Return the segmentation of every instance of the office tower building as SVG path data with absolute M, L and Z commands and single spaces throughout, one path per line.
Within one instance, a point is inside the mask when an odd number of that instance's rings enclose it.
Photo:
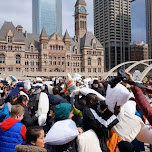
M 62 0 L 32 0 L 32 32 L 35 34 L 41 34 L 43 27 L 45 28 L 46 32 L 48 35 L 52 35 L 53 33 L 58 32 L 60 36 L 61 34 L 62 36 Z
M 123 62 L 130 60 L 130 52 L 131 32 L 131 26 L 130 5 L 130 0 L 94 0 L 94 33 L 97 38 L 105 48 L 105 66 L 106 70 L 109 70 L 115 66 Z
M 152 1 L 150 0 L 146 0 L 146 33 L 148 46 L 149 52 L 149 58 L 152 59 Z

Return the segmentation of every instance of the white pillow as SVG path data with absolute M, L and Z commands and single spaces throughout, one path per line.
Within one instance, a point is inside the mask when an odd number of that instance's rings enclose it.
M 66 119 L 68 120 L 64 120 L 56 122 L 52 127 L 47 134 L 45 139 L 45 143 L 49 144 L 50 145 L 63 145 L 71 141 L 77 137 L 79 133 L 76 125 L 74 121 L 70 119 Z
M 23 95 L 25 95 L 29 101 L 29 98 L 27 94 L 25 92 L 21 91 L 20 92 L 20 96 Z
M 117 106 L 121 106 L 125 104 L 128 100 L 130 96 L 130 93 L 127 88 L 122 85 L 120 83 L 118 84 L 113 88 L 112 89 L 110 85 L 108 85 L 106 96 L 106 104 L 108 105 L 108 109 L 112 112 L 114 112 L 114 108 L 117 102 Z
M 47 115 L 47 114 L 49 110 L 49 102 L 48 95 L 46 93 L 42 92 L 40 94 L 38 106 L 38 111 L 40 114 L 39 119 L 38 117 L 38 122 L 41 127 L 46 121 Z
M 137 102 L 130 100 L 123 105 L 125 111 L 129 112 L 127 113 L 135 114 L 136 110 L 136 103 Z
M 140 141 L 146 143 L 152 144 L 152 129 L 149 129 L 150 126 L 149 125 L 145 125 L 140 131 L 136 138 Z
M 89 130 L 85 132 L 80 134 L 80 136 L 79 134 L 77 138 L 78 152 L 102 152 L 102 149 L 101 151 L 99 140 L 96 134 L 93 130 Z
M 47 114 L 49 110 L 49 102 L 48 95 L 46 93 L 42 92 L 40 94 L 38 108 L 38 112 L 40 112 L 40 114 Z
M 144 124 L 140 117 L 137 116 L 126 112 L 124 112 L 124 116 L 120 118 L 119 123 L 118 123 L 112 128 L 117 135 L 123 140 L 126 141 L 131 142 L 135 139 L 137 135 L 144 126 Z
M 26 90 L 30 90 L 31 89 L 30 80 L 26 80 L 25 82 L 24 80 L 24 87 Z
M 90 93 L 93 93 L 97 95 L 100 101 L 101 99 L 101 101 L 105 100 L 105 97 L 101 95 L 101 94 L 94 90 L 89 88 L 83 87 L 85 88 L 81 88 L 80 90 L 81 94 L 85 95 L 85 96 Z

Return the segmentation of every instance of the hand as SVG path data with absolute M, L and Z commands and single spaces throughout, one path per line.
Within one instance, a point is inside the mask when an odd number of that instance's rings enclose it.
M 117 106 L 117 102 L 114 108 L 114 115 L 117 116 L 119 114 L 120 110 L 120 106 Z
M 126 72 L 127 76 L 128 74 L 129 76 L 130 81 L 134 81 L 132 74 L 131 74 L 128 72 Z
M 79 133 L 79 134 L 83 133 L 83 130 L 81 128 L 77 128 Z
M 152 129 L 152 125 L 151 127 L 150 125 L 149 130 Z

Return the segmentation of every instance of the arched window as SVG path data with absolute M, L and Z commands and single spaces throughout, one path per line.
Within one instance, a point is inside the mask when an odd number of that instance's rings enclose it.
M 31 61 L 30 65 L 33 66 L 34 66 L 34 61 Z
M 21 63 L 21 59 L 20 55 L 16 55 L 16 64 L 20 64 Z
M 88 58 L 88 65 L 91 65 L 91 58 Z
M 101 65 L 101 58 L 98 58 L 98 65 Z
M 25 65 L 28 65 L 28 61 L 25 61 Z
M 56 72 L 60 72 L 60 69 L 57 68 L 53 71 Z
M 4 54 L 0 54 L 0 63 L 5 63 L 5 55 Z

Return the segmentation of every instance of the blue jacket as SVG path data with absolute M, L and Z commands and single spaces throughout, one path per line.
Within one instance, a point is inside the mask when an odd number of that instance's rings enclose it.
M 6 120 L 0 125 L 0 152 L 15 152 L 15 146 L 23 142 L 23 139 L 21 137 L 21 129 L 23 125 L 21 122 L 22 121 L 18 121 L 12 118 L 10 118 Z
M 9 118 L 9 110 L 7 104 L 5 102 L 4 106 L 0 111 L 0 123 L 4 121 L 4 120 Z

